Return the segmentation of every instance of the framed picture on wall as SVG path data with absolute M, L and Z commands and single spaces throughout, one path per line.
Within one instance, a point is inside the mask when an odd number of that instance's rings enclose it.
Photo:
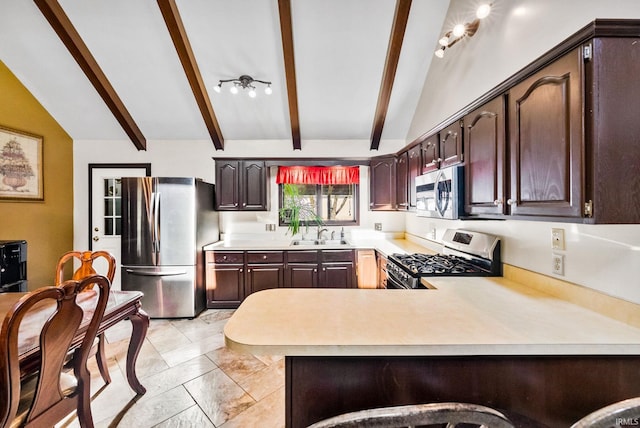
M 0 200 L 31 200 L 40 201 L 44 200 L 43 185 L 43 161 L 42 153 L 43 137 L 7 128 L 0 126 Z

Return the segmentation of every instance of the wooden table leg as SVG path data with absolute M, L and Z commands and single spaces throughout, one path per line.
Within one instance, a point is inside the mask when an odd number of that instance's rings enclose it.
M 136 362 L 147 332 L 149 324 L 149 317 L 140 307 L 137 312 L 129 317 L 132 324 L 132 334 L 128 349 L 126 367 L 128 383 L 137 394 L 142 395 L 146 393 L 146 388 L 139 382 L 135 369 Z

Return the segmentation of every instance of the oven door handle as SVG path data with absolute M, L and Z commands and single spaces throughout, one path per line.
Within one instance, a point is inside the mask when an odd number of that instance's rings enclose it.
M 409 289 L 409 287 L 405 286 L 402 284 L 391 275 L 387 275 L 387 289 Z

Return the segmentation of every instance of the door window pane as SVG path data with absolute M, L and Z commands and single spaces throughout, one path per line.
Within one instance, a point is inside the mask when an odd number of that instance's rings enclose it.
M 109 178 L 104 180 L 104 193 L 103 197 L 104 201 L 104 214 L 103 225 L 104 235 L 116 236 L 120 235 L 121 200 L 121 180 L 118 178 Z

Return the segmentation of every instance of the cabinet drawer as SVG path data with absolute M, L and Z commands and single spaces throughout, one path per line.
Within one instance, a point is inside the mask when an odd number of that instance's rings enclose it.
M 287 263 L 310 262 L 318 262 L 318 251 L 314 250 L 303 250 L 299 251 L 287 251 Z
M 227 264 L 244 264 L 244 252 L 228 252 L 206 251 L 206 263 Z
M 322 250 L 322 262 L 353 262 L 354 258 L 353 250 Z
M 284 259 L 284 251 L 265 251 L 255 252 L 247 251 L 247 263 L 283 263 Z

